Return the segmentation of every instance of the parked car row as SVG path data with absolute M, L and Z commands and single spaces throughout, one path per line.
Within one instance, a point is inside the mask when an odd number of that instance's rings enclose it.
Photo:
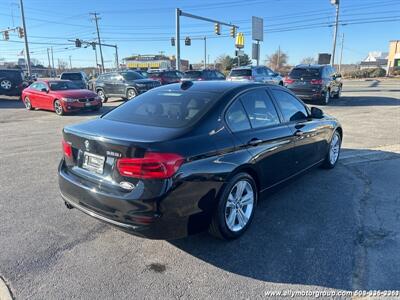
M 232 81 L 243 82 L 266 83 L 284 86 L 290 90 L 303 100 L 308 100 L 324 105 L 328 104 L 331 98 L 339 98 L 342 90 L 341 76 L 331 65 L 298 65 L 292 69 L 288 75 L 284 78 L 279 74 L 264 66 L 250 66 L 235 68 L 231 70 L 227 78 L 219 71 L 210 69 L 198 70 L 190 70 L 183 72 L 173 70 L 135 71 L 129 70 L 110 72 L 102 74 L 94 81 L 90 81 L 84 72 L 66 72 L 62 73 L 59 80 L 37 80 L 32 83 L 24 80 L 23 73 L 19 70 L 0 70 L 0 94 L 11 95 L 22 95 L 21 99 L 29 110 L 36 108 L 46 109 L 54 111 L 59 115 L 83 109 L 99 110 L 102 102 L 107 102 L 109 97 L 120 97 L 125 100 L 132 99 L 141 94 L 161 85 L 192 81 Z M 28 88 L 24 89 L 29 84 Z

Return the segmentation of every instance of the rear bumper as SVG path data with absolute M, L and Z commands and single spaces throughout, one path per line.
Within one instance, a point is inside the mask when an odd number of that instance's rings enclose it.
M 313 100 L 319 100 L 320 98 L 324 96 L 324 94 L 323 90 L 319 88 L 311 89 L 306 89 L 308 90 L 302 89 L 295 89 L 288 87 L 295 95 L 302 99 Z
M 181 216 L 173 211 L 166 211 L 160 212 L 159 205 L 160 201 L 174 202 L 170 198 L 165 196 L 142 200 L 138 198 L 138 192 L 127 192 L 112 190 L 106 192 L 104 188 L 101 192 L 89 183 L 84 181 L 75 175 L 68 172 L 64 167 L 62 161 L 59 167 L 59 184 L 61 196 L 66 203 L 80 211 L 101 221 L 105 222 L 131 234 L 152 239 L 174 239 L 184 237 L 188 235 L 188 224 L 189 216 Z

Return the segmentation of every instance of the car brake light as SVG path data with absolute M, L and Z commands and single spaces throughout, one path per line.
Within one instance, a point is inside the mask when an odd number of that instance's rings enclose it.
M 316 85 L 320 85 L 324 82 L 323 81 L 322 79 L 312 79 L 310 82 L 311 84 Z
M 185 160 L 180 155 L 172 153 L 168 153 L 146 152 L 144 158 L 124 158 L 118 159 L 117 164 L 117 168 L 119 172 L 122 176 L 144 179 L 164 179 L 172 177 L 177 171 L 183 162 Z
M 294 80 L 290 78 L 287 76 L 285 77 L 283 82 L 285 83 L 283 84 L 290 84 L 294 83 Z
M 71 143 L 64 140 L 62 140 L 62 146 L 64 155 L 69 158 L 72 158 L 72 147 Z

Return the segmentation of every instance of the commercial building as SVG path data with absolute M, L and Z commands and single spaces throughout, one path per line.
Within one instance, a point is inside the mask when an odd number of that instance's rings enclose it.
M 387 58 L 389 53 L 377 51 L 372 51 L 374 52 L 369 52 L 368 56 L 360 63 L 360 69 L 379 68 L 385 69 L 387 72 L 387 68 L 388 60 Z
M 389 42 L 389 49 L 387 65 L 388 72 L 389 76 L 395 72 L 393 71 L 400 72 L 400 40 L 393 40 Z
M 124 59 L 126 67 L 130 69 L 141 69 L 145 70 L 158 69 L 175 69 L 175 57 L 170 55 L 170 57 L 163 55 L 134 55 L 136 56 L 131 56 Z M 182 70 L 187 70 L 189 67 L 189 60 L 181 60 L 181 66 Z

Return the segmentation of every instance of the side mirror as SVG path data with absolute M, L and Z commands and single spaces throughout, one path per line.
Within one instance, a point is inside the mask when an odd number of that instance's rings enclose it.
M 41 91 L 44 92 L 48 93 L 48 89 L 46 88 L 42 88 Z
M 320 109 L 316 107 L 311 107 L 311 117 L 316 119 L 320 119 L 323 118 L 323 111 Z

